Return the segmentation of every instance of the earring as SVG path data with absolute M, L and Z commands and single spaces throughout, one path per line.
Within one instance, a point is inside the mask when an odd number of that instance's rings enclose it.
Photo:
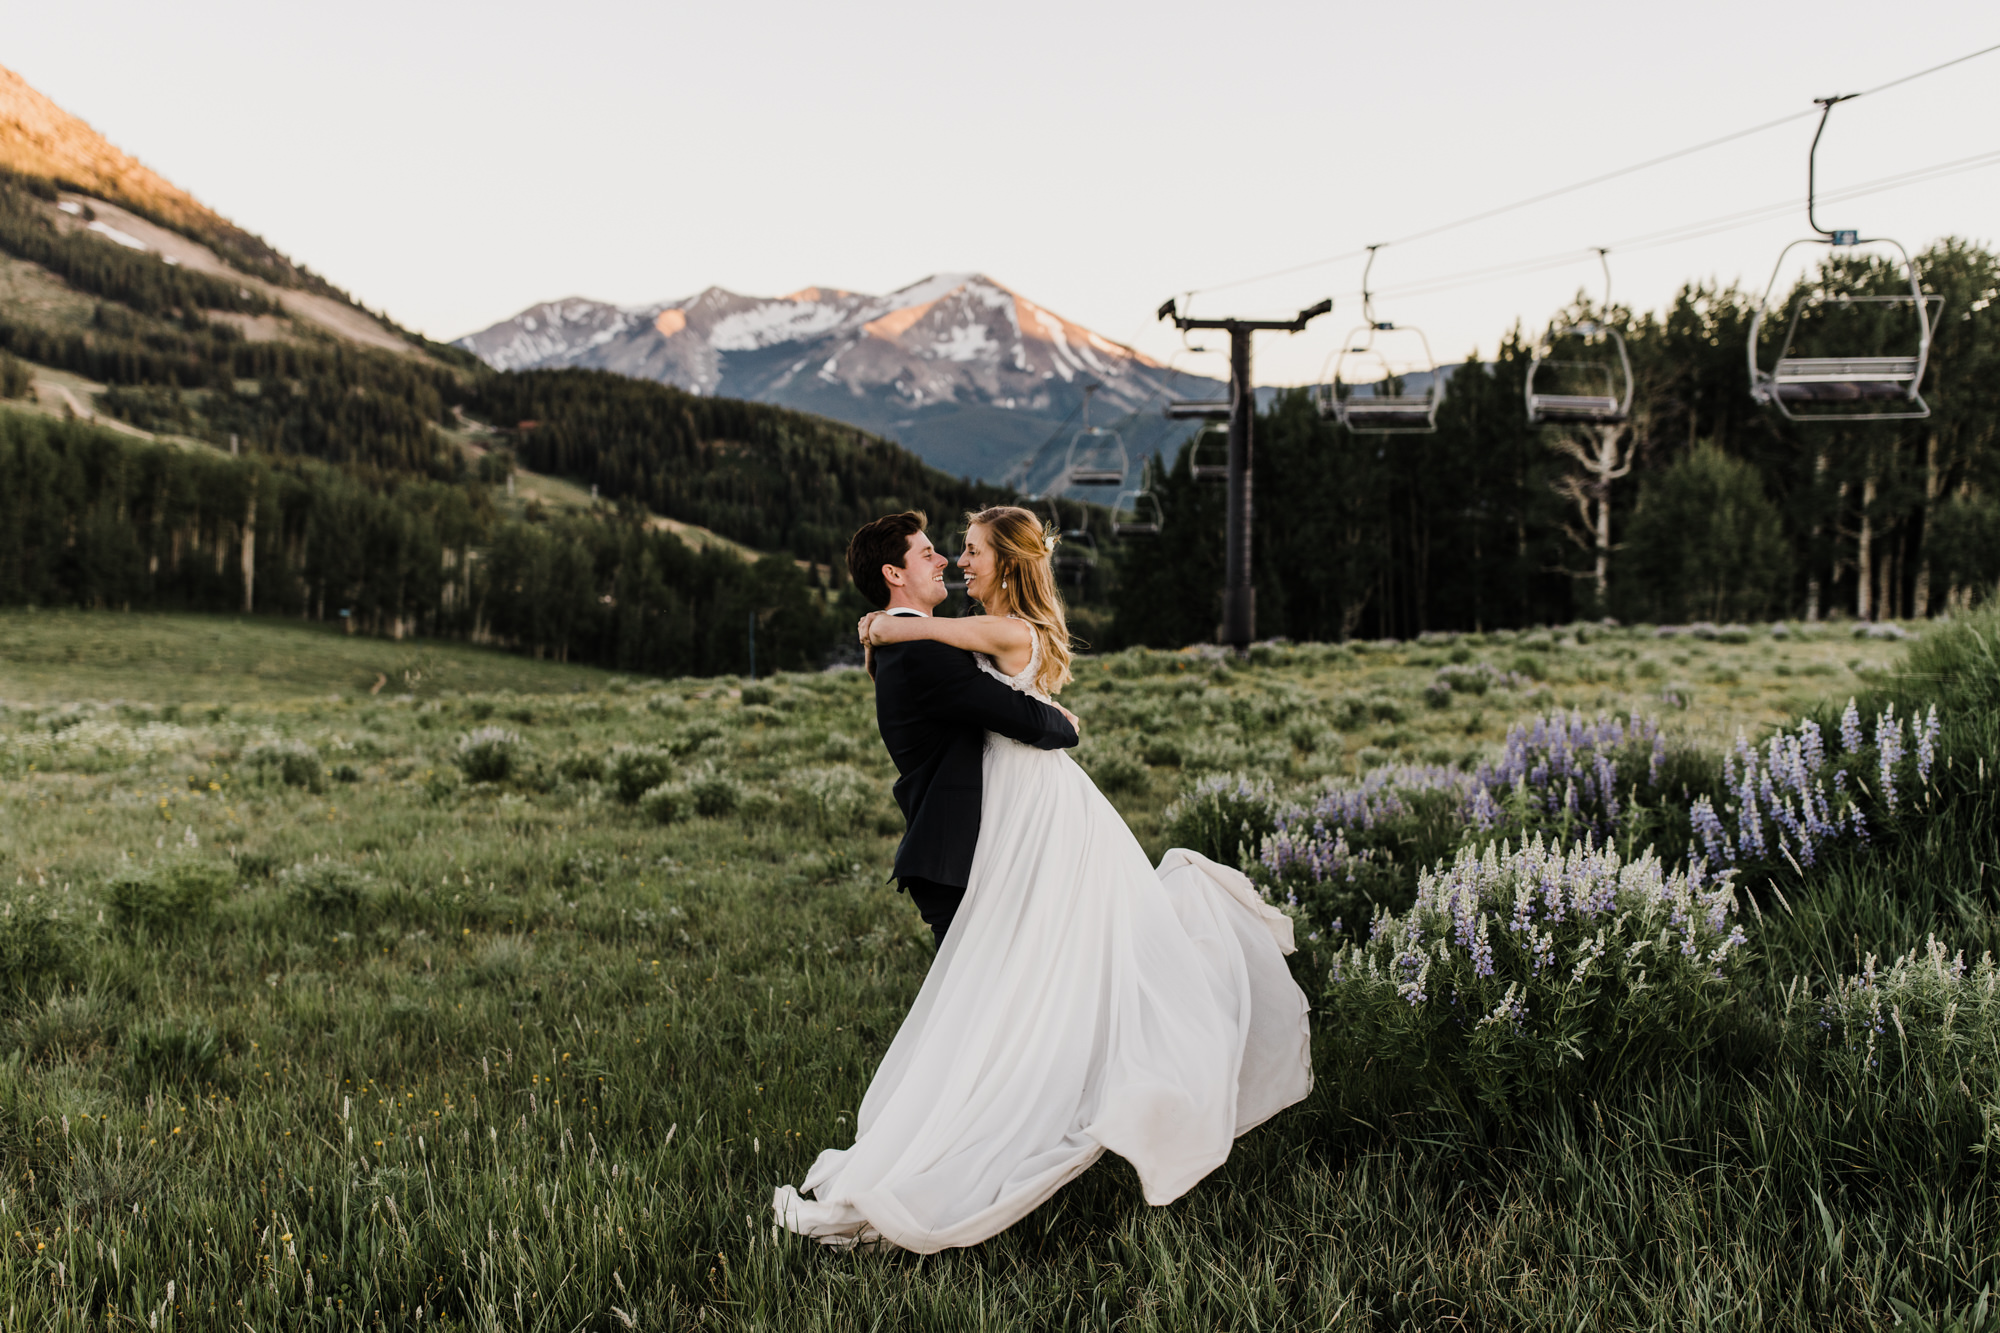
M 1008 582 L 1003 579 L 1002 586 L 1003 590 L 1008 587 Z

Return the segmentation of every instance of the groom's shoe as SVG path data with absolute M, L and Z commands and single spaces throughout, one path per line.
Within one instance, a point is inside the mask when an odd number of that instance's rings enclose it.
M 910 895 L 924 921 L 933 931 L 937 947 L 941 947 L 953 919 L 965 893 L 964 886 L 950 886 L 915 877 L 910 877 L 899 880 L 900 887 Z

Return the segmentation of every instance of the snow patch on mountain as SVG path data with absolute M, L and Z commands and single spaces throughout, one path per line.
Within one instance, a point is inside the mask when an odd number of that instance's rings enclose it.
M 966 476 L 1033 475 L 1023 463 L 1072 430 L 1087 387 L 1095 390 L 1093 422 L 1131 418 L 1140 453 L 1176 444 L 1183 427 L 1166 423 L 1159 410 L 1167 398 L 1216 396 L 1212 382 L 1173 373 L 1133 350 L 1063 318 L 1001 283 L 978 273 L 946 273 L 879 295 L 814 286 L 777 297 L 747 296 L 712 286 L 691 297 L 631 308 L 576 297 L 537 305 L 456 343 L 499 369 L 585 366 L 665 382 L 694 393 L 750 399 L 810 410 L 902 441 L 939 466 Z

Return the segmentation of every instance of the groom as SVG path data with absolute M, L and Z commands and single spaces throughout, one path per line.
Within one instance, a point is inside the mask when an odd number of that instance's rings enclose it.
M 1079 737 L 1067 715 L 979 670 L 970 653 L 939 642 L 918 640 L 873 649 L 878 728 L 900 775 L 893 791 L 908 825 L 892 870 L 900 889 L 909 893 L 940 947 L 966 889 L 980 825 L 985 732 L 992 731 L 1044 750 L 1075 746 Z M 912 510 L 877 519 L 856 531 L 846 550 L 847 570 L 866 600 L 894 615 L 929 616 L 948 594 L 944 579 L 949 562 L 925 536 L 926 514 Z

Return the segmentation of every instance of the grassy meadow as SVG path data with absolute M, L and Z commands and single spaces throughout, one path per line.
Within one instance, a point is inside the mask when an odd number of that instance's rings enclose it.
M 993 1243 L 937 1256 L 832 1252 L 771 1230 L 769 1194 L 851 1136 L 853 1112 L 931 957 L 927 930 L 884 880 L 900 829 L 865 675 L 848 669 L 758 681 L 633 679 L 450 645 L 372 640 L 268 621 L 39 611 L 0 614 L 0 1306 L 6 1329 L 859 1329 L 2000 1328 L 2000 1200 L 1986 1151 L 2000 1140 L 2000 1001 L 1946 1011 L 1947 1079 L 1911 1056 L 1878 1077 L 1814 1048 L 1804 999 L 1937 936 L 1972 960 L 2000 940 L 1990 880 L 2000 869 L 1995 691 L 1952 694 L 1937 779 L 1867 843 L 1742 888 L 1749 945 L 1728 1035 L 1689 1060 L 1552 1100 L 1529 1116 L 1469 1116 L 1400 1093 L 1330 1024 L 1316 1028 L 1314 1096 L 1240 1141 L 1230 1163 L 1172 1207 L 1148 1209 L 1128 1168 L 1108 1159 Z M 1497 754 L 1511 724 L 1557 709 L 1656 716 L 1679 754 L 1707 755 L 1853 697 L 1919 704 L 1937 688 L 1899 639 L 1799 625 L 1663 637 L 1644 627 L 1439 636 L 1401 645 L 1263 645 L 1246 661 L 1140 650 L 1084 661 L 1066 700 L 1087 722 L 1080 756 L 1156 855 L 1176 800 L 1205 778 L 1247 772 L 1303 794 L 1397 763 L 1471 769 Z M 1317 1005 L 1329 955 L 1314 945 L 1293 960 Z M 1907 1047 L 1918 1013 L 1907 1000 L 1892 1015 Z

